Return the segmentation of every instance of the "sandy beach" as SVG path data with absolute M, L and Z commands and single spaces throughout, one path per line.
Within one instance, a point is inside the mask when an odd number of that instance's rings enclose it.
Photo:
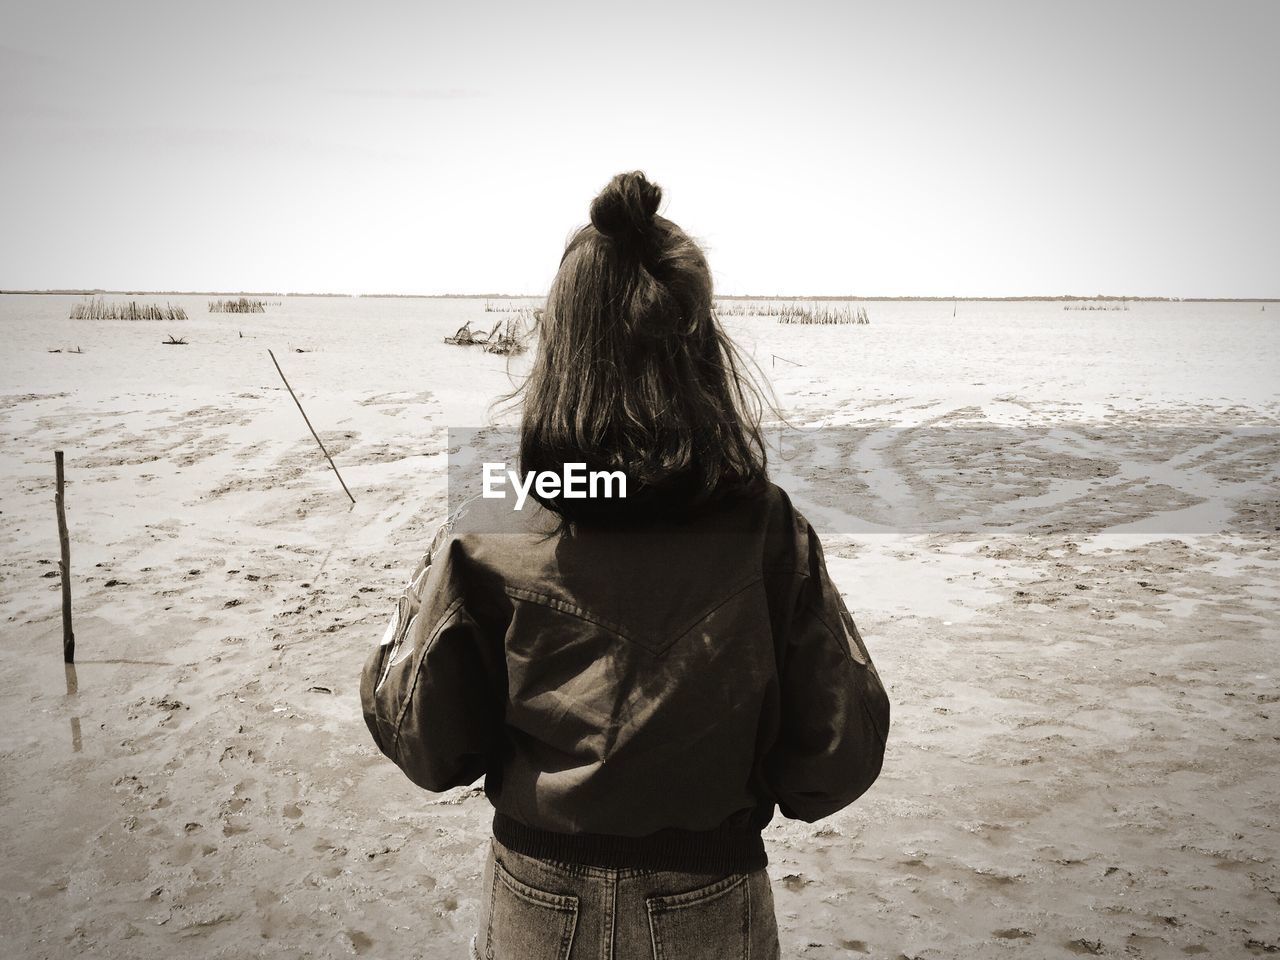
M 894 720 L 882 778 L 858 804 L 816 825 L 776 820 L 765 832 L 785 956 L 806 958 L 1239 957 L 1280 952 L 1280 686 L 1277 679 L 1280 501 L 1280 305 L 1251 303 L 1135 303 L 1125 312 L 1072 312 L 1053 302 L 869 302 L 870 326 L 789 327 L 763 317 L 725 317 L 729 329 L 770 378 L 788 421 L 775 474 L 824 534 L 829 564 L 891 694 Z M 360 715 L 358 671 L 447 504 L 448 429 L 511 420 L 491 405 L 528 361 L 440 343 L 465 320 L 490 327 L 483 300 L 274 297 L 263 315 L 208 314 L 205 297 L 158 297 L 185 306 L 189 321 L 68 321 L 73 296 L 0 296 L 6 359 L 0 381 L 0 765 L 0 953 L 9 957 L 463 957 L 479 913 L 479 878 L 492 808 L 474 788 L 426 795 L 375 750 Z M 77 665 L 63 670 L 53 451 L 65 450 Z M 271 364 L 272 348 L 357 501 L 350 505 Z

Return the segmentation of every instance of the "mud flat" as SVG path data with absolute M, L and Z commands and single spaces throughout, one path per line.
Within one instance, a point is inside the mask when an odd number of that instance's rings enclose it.
M 824 530 L 828 560 L 892 694 L 895 718 L 883 778 L 859 804 L 814 826 L 777 819 L 765 833 L 787 957 L 1246 956 L 1280 950 L 1276 668 L 1280 559 L 1277 555 L 1280 332 L 1255 305 L 1137 304 L 1122 314 L 1065 314 L 1051 304 L 942 304 L 874 304 L 870 326 L 785 327 L 756 316 L 726 319 L 771 377 L 792 424 L 775 472 Z M 444 506 L 448 427 L 480 425 L 523 362 L 442 346 L 439 336 L 482 314 L 481 302 L 288 298 L 265 314 L 208 316 L 203 297 L 187 303 L 183 352 L 161 347 L 162 324 L 67 321 L 69 297 L 0 297 L 9 356 L 0 384 L 0 618 L 0 853 L 0 932 L 8 957 L 462 957 L 479 912 L 479 877 L 491 808 L 473 789 L 425 795 L 376 752 L 360 719 L 357 672 Z M 63 670 L 52 450 L 66 450 L 78 665 Z M 271 346 L 358 502 L 350 506 L 270 364 Z

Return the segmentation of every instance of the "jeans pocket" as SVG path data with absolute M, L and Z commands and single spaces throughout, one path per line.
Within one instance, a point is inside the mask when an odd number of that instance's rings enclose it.
M 654 960 L 744 960 L 748 957 L 752 918 L 749 874 L 740 873 L 730 875 L 710 884 L 680 894 L 646 897 Z
M 490 860 L 491 877 L 485 940 L 485 955 L 488 960 L 567 960 L 571 949 L 578 916 L 578 897 L 567 894 L 557 894 L 537 889 L 517 879 L 498 860 Z

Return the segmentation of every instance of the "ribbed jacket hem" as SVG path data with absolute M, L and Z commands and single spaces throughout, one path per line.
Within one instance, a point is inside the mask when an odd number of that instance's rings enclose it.
M 708 831 L 693 831 L 671 828 L 636 837 L 604 834 L 555 832 L 527 825 L 501 813 L 494 813 L 493 828 L 495 838 L 506 847 L 524 855 L 554 862 L 617 869 L 673 870 L 700 873 L 726 873 L 749 872 L 765 867 L 768 861 L 763 841 L 758 830 L 747 826 L 726 824 Z

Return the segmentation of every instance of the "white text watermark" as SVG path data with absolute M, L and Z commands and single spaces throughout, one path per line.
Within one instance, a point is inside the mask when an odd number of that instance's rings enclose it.
M 562 497 L 566 499 L 626 498 L 626 475 L 621 471 L 588 471 L 586 463 L 565 463 L 561 474 L 554 471 L 532 471 L 521 477 L 519 473 L 509 469 L 503 462 L 486 462 L 482 464 L 483 475 L 482 497 L 489 499 L 506 499 L 505 485 L 509 482 L 515 493 L 515 510 L 522 510 L 531 489 L 540 499 L 547 500 Z

